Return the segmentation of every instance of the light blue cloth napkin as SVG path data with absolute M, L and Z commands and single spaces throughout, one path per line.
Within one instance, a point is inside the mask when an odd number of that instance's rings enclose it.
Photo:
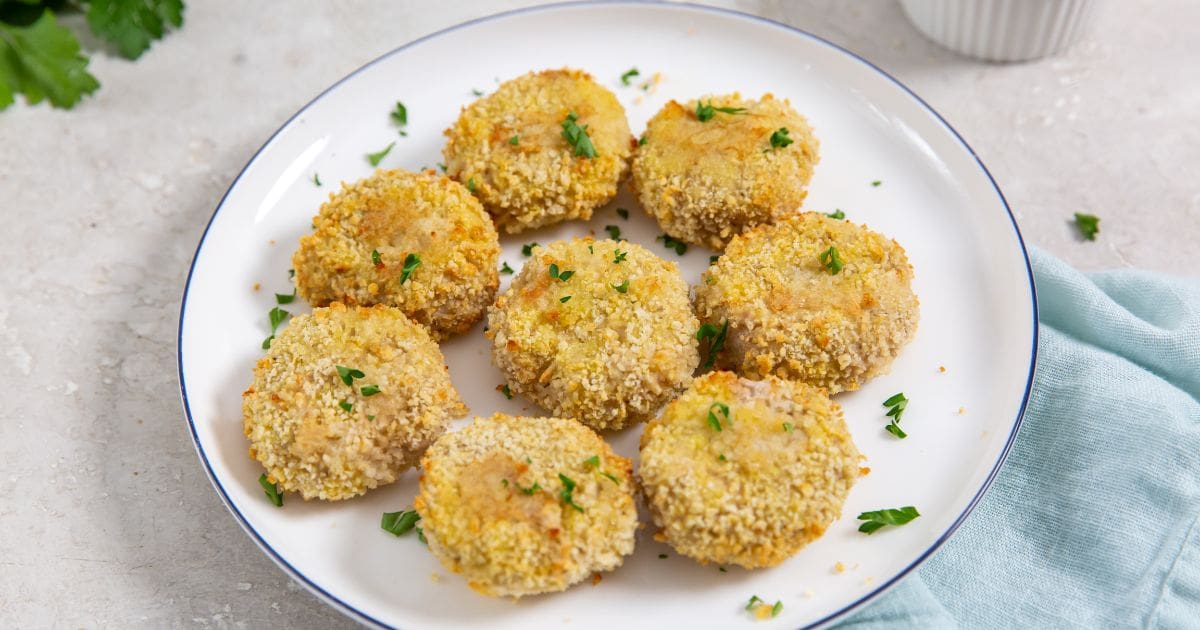
M 953 538 L 913 576 L 847 620 L 840 627 L 1005 628 L 1200 628 L 1200 282 L 1139 271 L 1082 274 L 1045 252 L 1031 250 L 1040 308 L 1039 362 L 1023 427 L 994 485 Z

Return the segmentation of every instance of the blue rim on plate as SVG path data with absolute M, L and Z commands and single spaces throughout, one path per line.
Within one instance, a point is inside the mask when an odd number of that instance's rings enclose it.
M 270 546 L 251 525 L 232 502 L 214 472 L 198 437 L 188 401 L 187 388 L 183 373 L 182 335 L 188 295 L 196 263 L 212 224 L 228 196 L 266 147 L 303 112 L 334 89 L 373 65 L 420 43 L 472 25 L 510 16 L 576 6 L 607 5 L 660 5 L 657 0 L 579 0 L 521 8 L 474 19 L 436 31 L 395 48 L 358 68 L 324 90 L 288 118 L 254 154 L 223 195 L 204 230 L 190 265 L 181 303 L 177 344 L 177 358 L 181 400 L 195 449 L 204 466 L 206 474 L 226 506 L 241 526 L 264 552 L 291 576 L 320 598 L 349 616 L 361 622 L 381 627 L 390 626 L 343 601 L 299 571 Z M 1029 370 L 1021 404 L 1010 434 L 995 464 L 977 493 L 958 517 L 934 543 L 907 567 L 866 595 L 806 627 L 818 627 L 844 616 L 879 596 L 915 570 L 951 537 L 983 497 L 1003 465 L 1019 431 L 1030 397 L 1038 350 L 1038 312 L 1036 288 L 1027 249 L 1010 207 L 991 174 L 968 143 L 938 112 L 901 82 L 866 59 L 847 49 L 801 29 L 766 18 L 734 10 L 687 3 L 661 4 L 687 10 L 722 14 L 764 24 L 800 35 L 851 57 L 897 86 L 937 119 L 967 151 L 987 178 L 1008 215 L 1022 252 L 1029 281 L 1033 323 L 1032 346 Z

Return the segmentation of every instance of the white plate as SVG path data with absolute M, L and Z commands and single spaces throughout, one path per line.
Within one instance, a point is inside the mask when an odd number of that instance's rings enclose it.
M 184 297 L 178 342 L 183 402 L 200 457 L 224 502 L 255 541 L 294 578 L 340 609 L 365 622 L 408 628 L 482 626 L 502 628 L 573 627 L 727 627 L 755 623 L 742 607 L 751 595 L 785 604 L 773 627 L 805 627 L 843 615 L 908 574 L 950 536 L 985 490 L 1014 438 L 1026 401 L 1036 346 L 1036 304 L 1027 259 L 1018 231 L 1001 194 L 971 150 L 937 114 L 900 84 L 857 56 L 801 31 L 734 12 L 680 5 L 586 3 L 523 10 L 471 22 L 410 43 L 361 68 L 326 91 L 285 124 L 249 163 L 222 200 L 197 249 Z M 363 155 L 397 141 L 381 166 L 415 169 L 441 162 L 442 133 L 473 94 L 534 68 L 582 67 L 614 91 L 625 105 L 635 134 L 665 101 L 737 90 L 754 98 L 766 91 L 786 97 L 812 121 L 822 150 L 806 207 L 828 211 L 835 209 L 898 240 L 910 254 L 921 304 L 921 329 L 891 369 L 858 392 L 837 396 L 871 472 L 850 493 L 842 518 L 820 539 L 777 568 L 752 572 L 697 565 L 651 539 L 651 526 L 640 532 L 636 553 L 598 585 L 581 584 L 564 593 L 527 598 L 518 603 L 481 597 L 441 566 L 414 537 L 396 538 L 379 529 L 380 513 L 409 507 L 415 495 L 417 472 L 357 500 L 337 503 L 304 502 L 290 494 L 281 510 L 270 505 L 257 483 L 262 467 L 246 455 L 239 396 L 250 382 L 275 292 L 290 293 L 289 258 L 322 200 L 342 180 L 355 180 L 372 172 Z M 479 324 L 470 334 L 443 344 L 453 379 L 473 413 L 539 411 L 529 402 L 506 400 L 493 388 L 502 382 Z M 677 256 L 653 240 L 660 231 L 625 192 L 593 219 L 503 239 L 503 259 L 515 267 L 523 263 L 520 247 L 620 225 L 623 235 L 672 260 Z M 914 505 L 923 515 L 910 524 L 867 536 L 855 531 L 861 510 Z M 909 438 L 901 442 L 884 431 L 883 399 L 901 390 L 912 400 L 903 419 Z M 620 86 L 619 75 L 632 66 L 664 77 L 656 92 Z M 695 284 L 711 253 L 692 247 L 680 261 L 686 279 Z M 397 99 L 409 108 L 408 136 L 399 137 L 387 114 Z M 609 436 L 619 452 L 634 456 L 640 428 Z M 614 215 L 618 205 L 633 209 L 627 222 Z

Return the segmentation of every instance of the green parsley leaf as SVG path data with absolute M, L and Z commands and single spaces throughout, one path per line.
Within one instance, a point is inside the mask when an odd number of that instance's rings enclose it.
M 640 73 L 636 67 L 634 67 L 622 74 L 620 78 L 623 85 L 628 86 L 630 85 L 630 80 L 632 77 L 639 76 Z
M 421 519 L 420 514 L 414 510 L 402 510 L 395 512 L 383 513 L 381 520 L 381 528 L 386 531 L 398 537 L 407 533 L 412 530 Z
M 383 265 L 382 259 L 380 254 L 377 249 L 371 251 L 371 258 L 374 265 L 378 267 Z
M 684 242 L 677 240 L 666 234 L 661 234 L 654 240 L 658 241 L 662 241 L 664 245 L 667 249 L 674 249 L 677 254 L 681 256 L 687 251 L 687 246 Z
M 774 617 L 778 616 L 783 609 L 783 605 L 781 600 L 777 600 L 777 601 L 772 607 L 771 612 L 771 616 Z
M 539 483 L 535 482 L 527 488 L 519 486 L 519 484 L 515 484 L 518 489 L 525 494 L 531 496 L 540 490 L 541 490 Z
M 786 147 L 794 142 L 789 136 L 789 130 L 785 127 L 781 127 L 770 135 L 770 142 L 772 149 L 778 149 Z
M 587 133 L 587 125 L 580 127 L 576 122 L 578 118 L 574 112 L 571 112 L 562 123 L 562 136 L 573 149 L 573 153 L 575 157 L 584 157 L 589 159 L 596 157 L 597 153 Z
M 519 134 L 515 135 L 514 135 L 509 139 L 508 143 L 511 145 L 515 145 L 514 146 L 519 144 Z
M 550 277 L 556 279 L 559 277 L 559 267 L 553 263 L 549 265 L 548 273 Z
M 366 154 L 366 159 L 372 167 L 376 167 L 390 152 L 396 142 L 393 141 L 386 147 L 378 152 Z
M 507 487 L 508 487 L 509 483 L 510 482 L 506 479 L 502 479 L 501 482 L 502 486 Z
M 360 390 L 361 395 L 365 397 L 369 397 L 377 394 L 381 391 L 378 385 L 366 385 L 368 386 L 363 386 Z
M 474 88 L 470 91 L 474 96 L 479 97 L 483 96 L 486 93 L 478 89 Z
M 614 257 L 613 264 L 620 264 L 621 262 L 626 260 L 628 252 L 616 249 L 614 251 Z
M 411 252 L 406 257 L 403 264 L 402 272 L 400 278 L 400 284 L 404 284 L 416 268 L 420 266 L 422 262 L 420 256 Z
M 794 428 L 793 424 L 789 422 L 783 422 L 782 427 L 784 431 L 789 433 L 793 432 Z
M 615 225 L 606 225 L 604 229 L 608 232 L 612 240 L 621 240 L 620 232 L 620 228 Z
M 353 386 L 353 380 L 362 378 L 366 375 L 361 370 L 345 367 L 346 366 L 335 365 L 335 368 L 340 379 L 348 386 Z
M 558 300 L 562 303 L 565 303 L 570 300 L 572 296 L 568 295 L 563 297 Z
M 718 571 L 722 573 L 726 573 L 728 572 L 726 568 L 724 567 L 718 567 Z
M 510 385 L 504 384 L 500 390 L 501 392 L 506 398 L 511 400 L 513 397 L 513 395 L 509 386 Z
M 427 539 L 421 527 L 418 526 L 414 528 L 417 533 L 418 540 L 423 544 L 427 545 L 428 543 Z
M 745 610 L 750 610 L 758 603 L 763 602 L 760 598 L 755 595 L 751 597 L 749 601 L 745 607 Z
M 316 186 L 320 187 L 322 184 L 318 173 L 314 172 L 312 180 Z
M 353 404 L 346 401 L 342 401 L 337 404 L 341 408 L 345 411 L 349 413 L 353 411 Z
M 728 461 L 725 455 L 723 453 L 718 456 L 719 461 L 725 462 Z
M 466 186 L 469 192 L 475 192 L 477 185 L 475 180 L 473 177 L 468 179 Z
M 444 164 L 439 162 L 437 165 L 444 174 L 447 170 L 447 166 Z
M 619 285 L 610 285 L 619 293 L 624 294 L 628 292 L 630 282 L 627 278 Z
M 719 112 L 733 115 L 745 113 L 747 108 L 723 107 L 712 107 L 711 100 L 706 104 L 702 101 L 698 101 L 696 111 L 696 117 L 701 122 L 706 122 L 710 120 L 714 117 L 716 112 Z
M 730 410 L 728 405 L 720 402 L 714 402 L 709 408 L 707 416 L 707 420 L 710 426 L 715 430 L 719 432 L 723 430 L 720 420 L 724 419 L 726 424 L 731 424 Z M 720 412 L 719 416 L 716 412 Z
M 908 398 L 901 392 L 891 396 L 881 404 L 886 407 L 891 407 L 906 403 Z
M 920 516 L 916 508 L 912 506 L 863 512 L 856 519 L 866 521 L 860 525 L 859 531 L 870 534 L 886 525 L 897 526 L 903 525 Z
M 647 141 L 647 136 L 643 133 L 639 138 L 638 142 L 638 146 L 642 146 L 646 145 Z
M 390 114 L 391 119 L 401 127 L 407 126 L 407 110 L 403 102 L 397 101 L 394 109 Z
M 658 556 L 659 559 L 667 559 L 668 557 L 668 555 L 664 553 L 660 553 Z
M 1074 213 L 1075 224 L 1082 236 L 1087 240 L 1094 241 L 1097 233 L 1099 232 L 1099 223 L 1100 219 L 1095 215 L 1080 213 Z
M 280 294 L 276 293 L 275 296 L 278 304 L 288 304 L 293 302 L 297 294 L 295 289 L 292 294 Z
M 269 313 L 269 321 L 271 328 L 272 336 L 276 332 L 280 324 L 290 316 L 289 312 L 274 306 Z
M 558 476 L 564 487 L 560 492 L 560 499 L 565 503 L 580 512 L 585 511 L 582 507 L 575 503 L 573 499 L 573 492 L 577 482 L 559 472 Z
M 260 485 L 264 490 L 265 494 L 276 507 L 282 507 L 283 501 L 283 497 L 278 485 L 269 481 L 267 476 L 265 473 L 260 476 L 259 481 Z
M 726 318 L 719 329 L 714 324 L 706 323 L 701 325 L 696 334 L 697 340 L 711 339 L 708 352 L 708 357 L 705 362 L 701 367 L 701 370 L 707 370 L 712 368 L 718 355 L 723 348 L 727 335 L 729 322 Z
M 719 258 L 719 255 L 713 255 L 709 257 L 709 264 L 711 265 L 716 263 Z
M 881 180 L 875 180 L 871 182 L 871 186 L 875 187 L 879 187 L 882 183 Z
M 177 28 L 183 25 L 184 0 L 89 0 L 86 18 L 91 30 L 114 45 L 123 57 L 136 60 L 154 41 L 162 38 L 169 25 Z
M 289 268 L 288 273 L 289 280 L 294 278 L 295 274 L 295 273 L 294 269 L 290 269 Z
M 622 207 L 616 208 L 616 214 L 623 219 L 627 220 L 629 216 L 629 210 Z
M 509 274 L 513 274 L 514 270 L 510 267 L 506 261 L 504 261 L 500 270 L 500 273 Z
M 573 270 L 560 271 L 558 265 L 553 263 L 549 265 L 549 274 L 551 278 L 557 279 L 563 282 L 567 282 L 575 273 Z
M 584 460 L 584 465 L 595 468 L 599 468 L 600 464 L 600 459 L 598 455 L 594 455 Z
M 272 334 L 265 339 L 264 340 L 261 345 L 262 349 L 266 350 L 270 348 L 275 335 Z
M 844 212 L 840 209 L 835 209 L 835 212 L 831 213 L 827 213 L 825 216 L 829 217 L 833 219 L 838 219 L 840 220 L 845 218 Z
M 887 431 L 899 439 L 905 439 L 907 435 L 899 426 L 894 420 L 883 428 Z
M 84 95 L 94 92 L 99 86 L 98 81 L 87 72 L 88 58 L 82 53 L 75 35 L 68 29 L 58 25 L 52 12 L 47 9 L 35 20 L 24 26 L 0 22 L 0 111 L 14 103 L 15 94 L 24 94 L 26 102 L 32 106 L 47 98 L 53 107 L 69 109 L 79 102 Z
M 830 271 L 831 275 L 835 275 L 841 271 L 844 266 L 844 264 L 836 247 L 831 246 L 819 255 L 819 260 L 824 267 Z
M 527 257 L 532 255 L 533 248 L 538 247 L 538 242 L 532 242 L 527 244 L 523 245 L 521 251 L 523 255 Z
M 908 400 L 902 391 L 890 397 L 884 401 L 883 406 L 889 408 L 885 416 L 892 418 L 889 425 L 885 426 L 885 430 L 900 439 L 906 438 L 907 434 L 900 428 L 898 424 L 907 405 Z

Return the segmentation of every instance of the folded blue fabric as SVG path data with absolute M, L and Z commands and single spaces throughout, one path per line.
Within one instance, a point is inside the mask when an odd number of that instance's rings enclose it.
M 1200 628 L 1200 282 L 1133 270 L 1083 274 L 1036 248 L 1031 253 L 1040 306 L 1039 360 L 1025 420 L 1007 461 L 989 491 L 957 533 L 920 571 L 844 622 L 842 627 L 1093 628 Z

